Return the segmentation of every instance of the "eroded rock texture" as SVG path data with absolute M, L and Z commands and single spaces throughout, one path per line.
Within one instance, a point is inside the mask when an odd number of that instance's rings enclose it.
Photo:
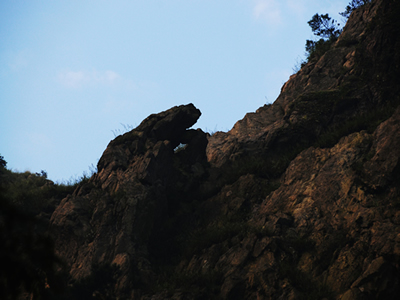
M 260 107 L 255 113 L 249 113 L 227 133 L 219 132 L 210 138 L 207 154 L 209 161 L 218 168 L 237 160 L 262 155 L 274 156 L 276 152 L 297 152 L 320 140 L 326 132 L 341 131 L 338 137 L 347 131 L 351 132 L 349 123 L 362 116 L 367 120 L 372 110 L 380 110 L 397 97 L 397 83 L 399 60 L 395 46 L 398 42 L 399 30 L 394 28 L 398 25 L 395 15 L 398 4 L 392 2 L 372 1 L 372 3 L 354 11 L 350 17 L 340 37 L 331 48 L 321 56 L 313 59 L 306 64 L 284 84 L 278 97 L 273 104 Z M 338 139 L 322 144 L 333 146 Z M 358 128 L 353 124 L 354 130 L 361 129 L 362 125 Z
M 98 173 L 76 190 L 74 194 L 65 198 L 53 214 L 51 220 L 51 225 L 56 237 L 56 248 L 69 265 L 71 274 L 74 279 L 79 279 L 89 275 L 94 264 L 117 264 L 119 272 L 115 296 L 131 297 L 134 287 L 149 285 L 154 278 L 154 272 L 149 261 L 149 243 L 169 215 L 169 210 L 174 207 L 178 191 L 183 197 L 188 190 L 195 190 L 197 181 L 204 175 L 205 151 L 207 144 L 206 134 L 199 130 L 187 129 L 195 123 L 202 113 L 191 104 L 189 105 L 176 107 L 162 113 L 149 116 L 136 129 L 118 137 L 109 144 L 98 164 Z M 186 145 L 184 149 L 175 154 L 174 149 L 181 143 Z
M 398 80 L 400 76 L 399 27 L 400 6 L 398 1 L 376 0 L 353 12 L 342 34 L 330 50 L 309 62 L 282 87 L 281 94 L 275 102 L 247 115 L 228 132 L 219 132 L 210 136 L 199 130 L 189 129 L 200 116 L 200 111 L 190 104 L 177 107 L 148 117 L 135 129 L 113 140 L 108 146 L 98 164 L 98 173 L 63 200 L 52 215 L 51 226 L 59 255 L 66 261 L 72 288 L 78 286 L 79 280 L 99 277 L 98 266 L 110 266 L 114 278 L 99 286 L 90 285 L 90 292 L 103 299 L 397 299 L 400 292 L 400 197 L 399 188 L 400 104 Z

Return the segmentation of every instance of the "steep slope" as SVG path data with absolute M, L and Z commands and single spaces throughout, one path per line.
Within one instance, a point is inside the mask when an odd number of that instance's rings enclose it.
M 232 130 L 226 133 L 218 133 L 210 139 L 207 154 L 210 162 L 219 167 L 238 158 L 244 158 L 256 155 L 273 155 L 277 148 L 280 156 L 282 149 L 289 148 L 297 152 L 299 148 L 304 148 L 317 142 L 331 146 L 347 131 L 357 131 L 362 127 L 354 123 L 358 120 L 365 127 L 367 118 L 372 119 L 371 110 L 378 116 L 377 110 L 385 115 L 386 106 L 396 106 L 399 100 L 397 91 L 399 58 L 396 49 L 398 45 L 398 19 L 395 14 L 397 4 L 393 2 L 372 1 L 374 2 L 353 12 L 342 34 L 332 48 L 321 57 L 317 57 L 308 63 L 285 83 L 277 100 L 271 105 L 266 105 L 260 108 L 254 113 L 248 113 L 243 120 L 237 122 Z M 332 132 L 332 140 L 324 142 L 322 138 Z M 376 123 L 382 120 L 377 117 Z
M 324 149 L 311 147 L 301 153 L 292 161 L 281 179 L 281 186 L 260 203 L 252 206 L 246 223 L 261 229 L 246 232 L 245 237 L 232 248 L 223 250 L 211 268 L 220 269 L 224 275 L 222 290 L 225 299 L 275 299 L 279 296 L 283 299 L 319 299 L 323 298 L 360 299 L 396 299 L 399 292 L 400 273 L 398 268 L 400 244 L 399 159 L 399 145 L 400 109 L 392 117 L 380 125 L 372 135 L 362 131 L 343 138 L 334 147 Z M 224 189 L 225 195 L 219 195 L 221 202 L 232 201 L 238 193 L 235 184 Z M 213 262 L 214 249 L 209 249 L 197 259 L 199 268 L 205 262 Z M 246 192 L 257 188 L 257 183 L 247 181 Z M 244 195 L 241 201 L 254 201 L 249 193 Z
M 342 34 L 330 50 L 309 62 L 282 87 L 281 94 L 275 102 L 248 114 L 227 133 L 219 132 L 210 137 L 200 130 L 189 129 L 201 114 L 192 104 L 179 106 L 147 118 L 136 129 L 117 138 L 109 144 L 98 164 L 98 173 L 63 200 L 52 215 L 51 228 L 59 255 L 65 260 L 71 278 L 69 296 L 107 299 L 395 299 L 399 293 L 400 231 L 399 157 L 400 135 L 399 84 L 400 59 L 398 54 L 400 5 L 398 1 L 377 0 L 353 12 Z

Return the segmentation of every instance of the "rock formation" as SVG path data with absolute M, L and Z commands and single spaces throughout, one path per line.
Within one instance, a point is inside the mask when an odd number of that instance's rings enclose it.
M 196 122 L 201 112 L 191 104 L 185 106 L 175 107 L 162 113 L 149 116 L 136 129 L 118 137 L 109 144 L 98 164 L 98 173 L 85 184 L 81 186 L 71 195 L 65 198 L 52 215 L 51 222 L 59 255 L 67 260 L 73 278 L 80 279 L 90 275 L 93 265 L 114 265 L 118 266 L 119 276 L 116 285 L 116 296 L 133 297 L 133 287 L 150 284 L 154 276 L 154 272 L 149 261 L 148 245 L 153 236 L 157 234 L 159 227 L 169 215 L 169 211 L 175 204 L 171 195 L 177 194 L 177 187 L 184 196 L 186 189 L 195 189 L 196 181 L 204 175 L 205 151 L 207 144 L 206 134 L 199 130 L 185 130 Z M 175 153 L 174 149 L 181 143 L 186 145 L 183 150 Z
M 211 136 L 199 130 L 189 129 L 200 116 L 200 111 L 191 104 L 179 106 L 148 117 L 135 129 L 111 141 L 98 164 L 98 172 L 63 200 L 53 213 L 50 226 L 58 255 L 65 261 L 70 278 L 70 293 L 86 290 L 89 296 L 101 299 L 389 299 L 396 299 L 400 293 L 400 193 L 399 188 L 400 102 L 398 81 L 400 77 L 399 2 L 392 0 L 375 0 L 353 12 L 341 36 L 326 53 L 308 62 L 285 83 L 277 100 L 247 115 L 228 132 L 218 132 Z

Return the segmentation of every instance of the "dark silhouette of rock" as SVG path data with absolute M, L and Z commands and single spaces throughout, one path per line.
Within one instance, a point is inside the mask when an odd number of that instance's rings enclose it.
M 194 188 L 196 178 L 204 177 L 205 151 L 207 144 L 206 134 L 199 130 L 186 130 L 200 117 L 200 111 L 191 104 L 172 108 L 162 113 L 149 116 L 135 129 L 118 137 L 109 144 L 98 164 L 98 173 L 91 178 L 89 182 L 78 188 L 74 193 L 63 200 L 52 216 L 51 224 L 59 254 L 70 265 L 72 277 L 78 280 L 90 275 L 93 264 L 116 264 L 119 268 L 119 275 L 116 286 L 117 295 L 129 296 L 135 287 L 151 285 L 155 273 L 149 260 L 148 244 L 153 235 L 157 235 L 158 228 L 171 213 L 170 208 L 175 205 L 168 195 L 175 192 L 177 184 L 182 191 Z M 187 144 L 187 149 L 175 154 L 174 150 L 181 143 Z M 181 170 L 181 162 L 178 156 L 183 156 L 185 171 Z M 197 167 L 204 171 L 191 171 Z

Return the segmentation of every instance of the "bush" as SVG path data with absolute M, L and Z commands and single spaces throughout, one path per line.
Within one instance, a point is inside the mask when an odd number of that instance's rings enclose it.
M 307 61 L 311 60 L 315 57 L 319 57 L 323 55 L 326 51 L 330 49 L 331 45 L 337 40 L 342 31 L 340 25 L 337 21 L 333 19 L 327 14 L 315 14 L 312 18 L 308 23 L 312 30 L 315 35 L 320 37 L 319 41 L 307 40 L 305 48 L 307 55 Z
M 18 299 L 24 293 L 29 293 L 32 299 L 50 299 L 51 294 L 62 292 L 63 283 L 61 278 L 56 274 L 56 269 L 63 266 L 59 259 L 56 257 L 52 240 L 38 229 L 41 225 L 37 219 L 22 212 L 15 207 L 11 205 L 0 191 L 0 256 L 2 260 L 2 265 L 0 269 L 0 298 L 5 300 Z
M 371 0 L 352 0 L 347 6 L 345 11 L 340 13 L 338 13 L 347 19 L 348 19 L 350 15 L 352 12 L 353 11 L 359 7 L 360 7 L 366 4 L 371 2 Z
M 0 155 L 0 168 L 6 168 L 7 163 L 4 159 L 4 157 Z
M 51 181 L 46 179 L 46 173 L 32 173 L 30 172 L 18 173 L 8 170 L 3 174 L 5 183 L 4 190 L 4 194 L 8 201 L 17 207 L 23 212 L 32 215 L 36 215 L 41 212 L 50 213 L 54 210 L 56 204 L 58 204 L 64 197 L 73 192 L 77 185 L 55 184 Z
M 333 19 L 327 14 L 320 14 L 316 13 L 311 19 L 308 23 L 311 28 L 313 33 L 321 39 L 317 40 L 307 40 L 305 45 L 306 55 L 306 60 L 301 63 L 301 68 L 308 62 L 315 58 L 321 57 L 325 52 L 329 50 L 332 45 L 338 38 L 342 31 L 341 25 L 337 21 Z M 352 0 L 347 6 L 345 12 L 338 13 L 347 19 L 348 19 L 352 11 L 366 4 L 371 2 L 371 0 Z
M 322 38 L 317 41 L 308 40 L 307 39 L 306 44 L 307 62 L 320 57 L 324 54 L 330 49 L 332 44 L 337 40 L 337 36 L 327 40 L 323 39 Z
M 333 19 L 327 14 L 315 14 L 312 18 L 308 23 L 312 30 L 314 34 L 325 39 L 330 39 L 333 37 L 338 37 L 342 31 L 342 29 L 338 28 L 341 26 L 340 25 L 337 21 Z

